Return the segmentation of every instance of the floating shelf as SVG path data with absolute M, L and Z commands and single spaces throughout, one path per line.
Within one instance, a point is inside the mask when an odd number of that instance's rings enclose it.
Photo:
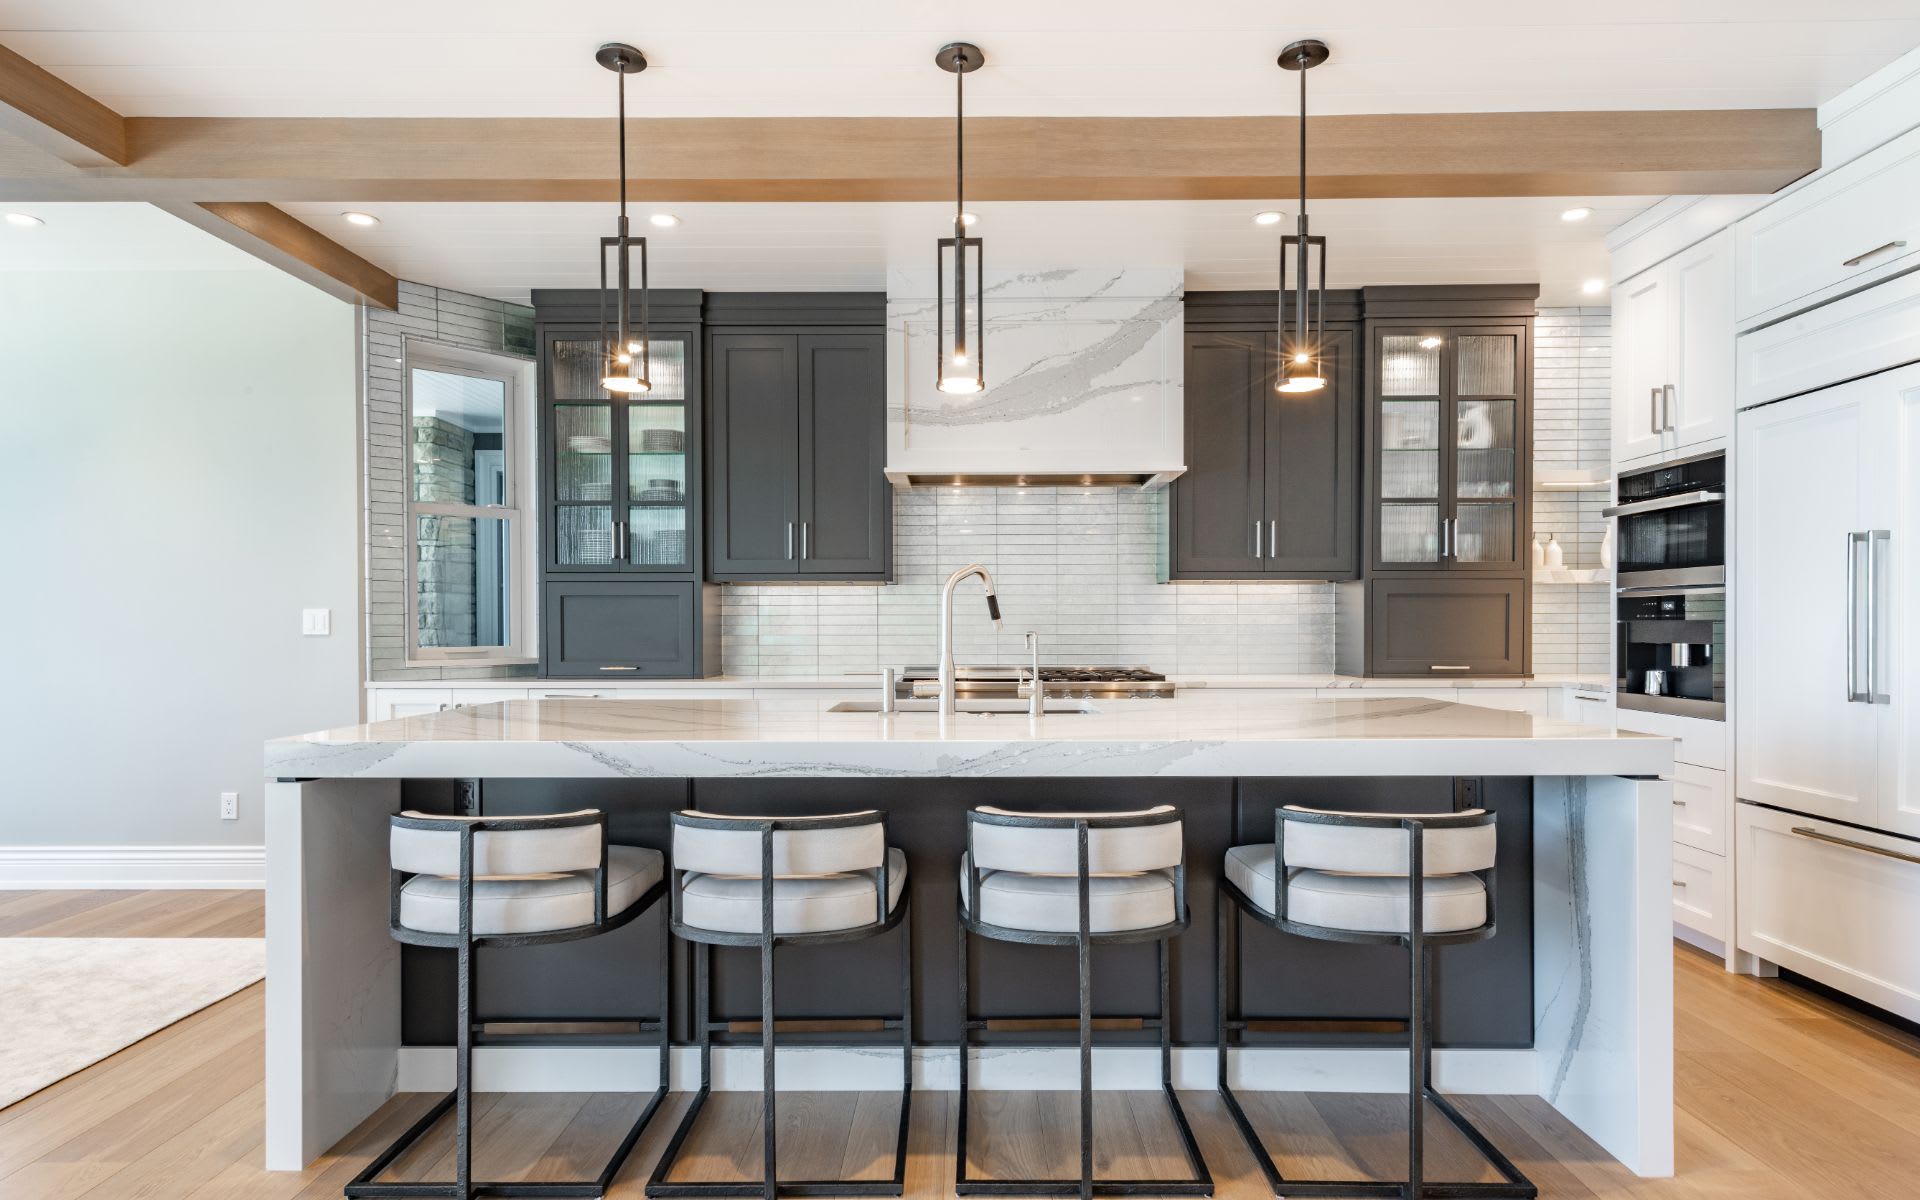
M 1612 483 L 1611 471 L 1605 467 L 1581 468 L 1576 469 L 1543 467 L 1536 464 L 1533 474 L 1533 481 L 1536 491 L 1573 491 L 1596 490 L 1610 487 Z
M 1611 579 L 1611 571 L 1603 568 L 1535 568 L 1531 576 L 1535 583 L 1577 585 L 1610 583 Z

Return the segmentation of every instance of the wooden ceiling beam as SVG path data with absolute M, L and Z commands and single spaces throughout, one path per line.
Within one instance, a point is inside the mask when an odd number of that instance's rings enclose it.
M 77 168 L 123 166 L 129 162 L 124 117 L 4 46 L 0 46 L 0 128 L 23 138 Z
M 616 193 L 612 120 L 547 118 L 128 118 L 128 166 L 38 178 L 0 179 L 0 199 L 124 199 L 195 202 L 211 195 L 246 201 L 607 201 Z M 1321 198 L 1761 193 L 1772 191 L 1819 166 L 1819 134 L 1812 109 L 1343 115 L 1310 118 L 1310 195 Z M 1296 192 L 1296 121 L 1285 117 L 995 117 L 968 121 L 968 196 L 983 200 L 1282 199 Z M 648 201 L 928 201 L 952 195 L 952 124 L 942 118 L 655 118 L 632 122 L 633 198 Z
M 284 271 L 342 299 L 363 301 L 389 310 L 398 309 L 398 282 L 396 277 L 355 254 L 272 205 L 260 202 L 161 203 L 166 211 Z

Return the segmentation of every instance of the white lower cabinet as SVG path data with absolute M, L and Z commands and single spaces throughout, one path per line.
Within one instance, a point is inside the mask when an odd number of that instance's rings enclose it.
M 1738 948 L 1912 1020 L 1920 1020 L 1920 912 L 1920 842 L 1743 803 L 1736 805 L 1739 906 Z
M 1724 943 L 1727 938 L 1730 891 L 1727 886 L 1727 860 L 1722 856 L 1676 841 L 1673 847 L 1672 908 L 1674 922 Z
M 1609 728 L 1618 728 L 1618 711 L 1612 693 L 1563 688 L 1557 696 L 1553 714 L 1565 720 Z
M 1725 855 L 1728 794 L 1726 773 L 1685 763 L 1677 763 L 1673 780 L 1673 805 L 1674 839 L 1676 846 L 1685 845 L 1719 856 Z
M 1549 715 L 1554 693 L 1553 689 L 1537 688 L 1462 688 L 1458 690 L 1458 702 L 1476 706 L 1517 711 L 1543 716 Z
M 529 689 L 523 688 L 454 688 L 451 694 L 451 704 L 456 707 L 484 704 L 516 699 L 523 700 L 529 698 Z
M 387 689 L 373 691 L 369 708 L 371 721 L 379 721 L 421 715 L 444 710 L 454 703 L 452 689 Z

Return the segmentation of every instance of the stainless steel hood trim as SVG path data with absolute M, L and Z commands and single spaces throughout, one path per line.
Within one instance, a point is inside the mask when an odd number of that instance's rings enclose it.
M 1604 509 L 1602 515 L 1608 517 L 1630 516 L 1650 512 L 1724 502 L 1725 492 L 1702 489 L 1695 491 L 1614 506 Z

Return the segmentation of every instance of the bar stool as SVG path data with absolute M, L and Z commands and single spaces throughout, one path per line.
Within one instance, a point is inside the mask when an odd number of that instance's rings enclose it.
M 662 854 L 655 849 L 607 845 L 605 813 L 586 810 L 559 815 L 506 817 L 439 816 L 408 811 L 390 818 L 390 930 L 403 944 L 455 949 L 458 957 L 456 1086 L 345 1187 L 347 1197 L 602 1197 L 668 1091 L 668 970 L 664 935 L 661 961 L 655 964 L 661 1015 L 657 1021 L 641 1020 L 634 1039 L 657 1045 L 659 1077 L 653 1095 L 595 1180 L 561 1182 L 477 1182 L 472 1179 L 472 1053 L 475 1046 L 512 1040 L 511 1035 L 489 1035 L 484 1026 L 511 1023 L 475 1017 L 474 951 L 478 948 L 544 945 L 595 936 L 623 926 L 654 906 L 665 892 Z M 376 1183 L 376 1178 L 435 1124 L 451 1105 L 455 1110 L 455 1179 L 450 1182 Z M 609 1035 L 594 1034 L 594 1044 L 606 1044 Z
M 1432 1085 L 1432 970 L 1435 948 L 1485 940 L 1496 932 L 1496 815 L 1480 809 L 1438 814 L 1363 814 L 1286 806 L 1276 811 L 1274 843 L 1233 847 L 1225 856 L 1216 947 L 1218 1090 L 1276 1196 L 1471 1197 L 1533 1198 L 1536 1186 Z M 1283 932 L 1324 941 L 1405 946 L 1409 953 L 1409 1126 L 1407 1180 L 1290 1181 L 1282 1177 L 1229 1085 L 1229 1037 L 1248 1025 L 1230 1013 L 1228 963 L 1236 965 L 1238 913 Z M 1431 1102 L 1500 1173 L 1503 1183 L 1428 1183 L 1424 1178 L 1423 1102 Z
M 983 807 L 968 813 L 966 850 L 960 865 L 959 989 L 962 1015 L 955 1190 L 960 1195 L 1038 1195 L 1055 1196 L 1132 1195 L 1211 1196 L 1211 1177 L 1172 1085 L 1169 940 L 1188 927 L 1181 817 L 1176 807 L 1163 805 L 1149 810 L 1117 813 L 1040 814 Z M 1078 1179 L 968 1179 L 967 1129 L 972 1032 L 988 1027 L 969 1012 L 968 939 L 973 934 L 1005 942 L 1076 947 L 1078 963 L 1078 1043 L 1080 1066 L 1080 1170 Z M 1093 1176 L 1091 954 L 1094 944 L 1155 942 L 1159 995 L 1158 1014 L 1141 1018 L 1142 1026 L 1159 1030 L 1161 1083 L 1193 1174 L 1191 1180 L 1100 1180 Z
M 903 1194 L 913 1066 L 910 896 L 906 892 L 907 862 L 901 850 L 888 846 L 886 814 L 873 811 L 814 817 L 762 818 L 682 812 L 673 815 L 671 903 L 673 934 L 693 944 L 695 972 L 694 1028 L 700 1053 L 700 1088 L 664 1151 L 645 1189 L 649 1197 L 740 1196 L 897 1196 Z M 777 1168 L 775 1068 L 775 948 L 783 946 L 811 946 L 869 938 L 900 929 L 900 1018 L 881 1020 L 884 1028 L 898 1028 L 902 1059 L 901 1098 L 892 1178 L 884 1181 L 830 1180 L 780 1181 Z M 667 1175 L 711 1092 L 713 1033 L 729 1026 L 713 1019 L 708 990 L 713 946 L 752 946 L 760 949 L 763 1130 L 761 1181 L 667 1182 Z

